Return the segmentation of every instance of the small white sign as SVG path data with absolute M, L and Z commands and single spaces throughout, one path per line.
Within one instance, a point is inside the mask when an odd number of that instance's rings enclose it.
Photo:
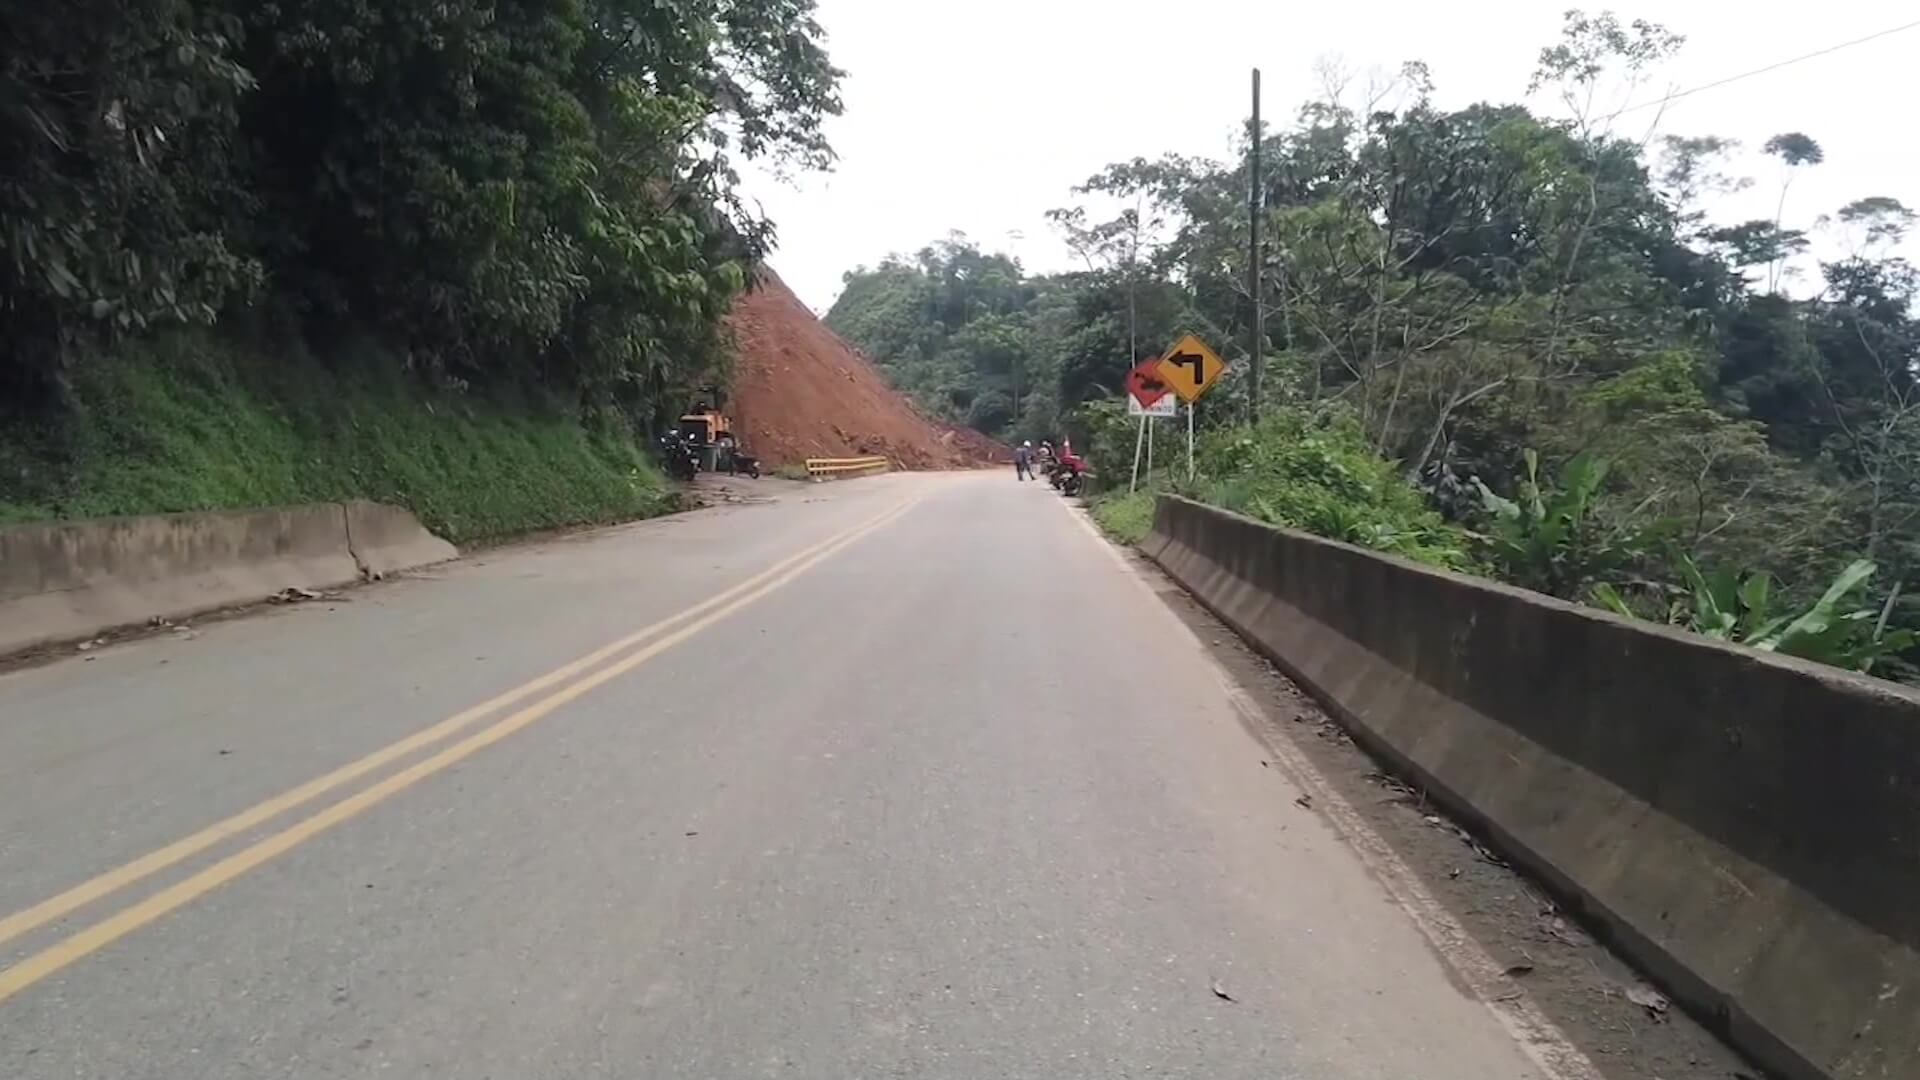
M 1178 416 L 1179 400 L 1174 394 L 1169 393 L 1158 399 L 1151 407 L 1142 407 L 1137 399 L 1131 395 L 1127 395 L 1128 416 L 1136 417 L 1174 418 Z

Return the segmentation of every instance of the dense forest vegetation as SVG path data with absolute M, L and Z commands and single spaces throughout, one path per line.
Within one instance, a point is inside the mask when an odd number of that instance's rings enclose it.
M 1749 643 L 1899 676 L 1920 612 L 1902 593 L 1920 567 L 1920 326 L 1911 313 L 1916 271 L 1898 252 L 1914 214 L 1897 200 L 1869 192 L 1842 207 L 1803 207 L 1791 196 L 1794 177 L 1824 163 L 1814 135 L 1783 131 L 1764 143 L 1776 175 L 1753 181 L 1726 173 L 1733 142 L 1713 135 L 1658 134 L 1655 114 L 1637 113 L 1634 132 L 1594 108 L 1682 45 L 1660 26 L 1569 12 L 1562 40 L 1541 51 L 1533 91 L 1565 106 L 1550 117 L 1515 104 L 1438 108 L 1425 67 L 1415 62 L 1356 104 L 1335 93 L 1305 106 L 1287 131 L 1262 131 L 1267 380 L 1261 425 L 1249 428 L 1245 357 L 1251 316 L 1247 167 L 1169 155 L 1114 163 L 1074 191 L 1077 202 L 1048 214 L 1083 262 L 1077 271 L 1037 276 L 956 236 L 851 274 L 828 320 L 930 408 L 1004 438 L 1075 436 L 1109 483 L 1125 491 L 1135 438 L 1117 403 L 1124 371 L 1190 329 L 1242 361 L 1200 412 L 1206 431 L 1193 482 L 1178 468 L 1154 479 L 1278 522 Z M 1716 224 L 1703 209 L 1714 195 L 1754 182 L 1776 186 L 1778 211 L 1771 219 Z M 1814 280 L 1789 272 L 1817 229 L 1832 242 Z M 1137 496 L 1103 506 L 1109 521 L 1139 529 L 1145 506 Z
M 647 470 L 626 429 L 682 404 L 688 387 L 723 364 L 722 317 L 772 239 L 771 227 L 738 199 L 732 161 L 764 157 L 807 169 L 830 159 L 820 122 L 838 110 L 837 83 L 808 0 L 434 0 L 0 2 L 0 517 L 185 508 L 345 491 L 422 501 L 447 470 L 406 458 L 423 452 L 459 472 L 518 471 L 550 444 L 571 449 L 544 462 L 558 479 L 595 454 L 612 483 Z M 498 515 L 496 525 L 535 524 L 594 510 L 556 505 Z M 355 449 L 364 477 L 330 454 L 364 420 L 370 435 Z M 380 455 L 378 430 L 412 446 Z M 457 501 L 498 494 L 438 492 Z

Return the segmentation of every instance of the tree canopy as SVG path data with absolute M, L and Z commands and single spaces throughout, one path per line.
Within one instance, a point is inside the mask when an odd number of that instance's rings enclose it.
M 737 198 L 732 161 L 763 156 L 818 168 L 832 159 L 820 124 L 841 107 L 811 0 L 530 0 L 319 0 L 303 3 L 220 0 L 82 0 L 62 5 L 0 0 L 0 319 L 0 386 L 11 401 L 58 391 L 66 362 L 119 336 L 262 313 L 316 334 L 371 329 L 399 346 L 413 368 L 441 380 L 522 379 L 640 406 L 719 360 L 719 320 L 772 240 L 772 228 Z

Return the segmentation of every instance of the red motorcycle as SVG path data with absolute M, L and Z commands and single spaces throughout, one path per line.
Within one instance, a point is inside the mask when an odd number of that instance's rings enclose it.
M 1092 471 L 1085 459 L 1065 450 L 1048 470 L 1048 477 L 1051 484 L 1066 496 L 1078 496 L 1084 488 L 1086 479 L 1092 475 Z

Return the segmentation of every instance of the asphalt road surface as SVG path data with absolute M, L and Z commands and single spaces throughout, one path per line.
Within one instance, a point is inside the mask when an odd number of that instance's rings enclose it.
M 0 676 L 0 1075 L 14 1080 L 335 1078 L 1105 1078 L 1517 1080 L 1548 1075 L 1435 948 L 1361 855 L 1263 756 L 1202 645 L 1045 484 L 1016 484 L 1010 473 L 888 477 L 823 486 L 765 484 L 771 499 L 502 550 L 342 596 L 139 640 Z

